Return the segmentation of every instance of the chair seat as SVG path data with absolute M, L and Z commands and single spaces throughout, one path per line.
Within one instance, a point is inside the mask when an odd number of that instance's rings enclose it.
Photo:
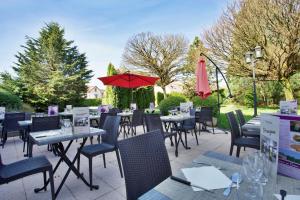
M 84 146 L 81 150 L 81 154 L 82 154 L 88 157 L 92 156 L 96 156 L 104 153 L 113 151 L 117 148 L 116 147 L 110 144 L 105 143 L 101 143 L 99 144 L 90 145 Z
M 241 138 L 237 138 L 234 143 L 235 143 L 235 145 L 246 147 L 254 148 L 256 149 L 260 149 L 260 139 L 258 138 L 249 138 L 239 137 Z
M 37 156 L 37 157 L 25 159 L 25 160 L 18 161 L 14 163 L 6 165 L 3 165 L 0 169 L 0 177 L 4 179 L 4 182 L 9 182 L 30 175 L 47 170 L 52 168 L 51 164 L 45 156 Z
M 251 137 L 255 137 L 259 138 L 260 136 L 260 132 L 253 130 L 242 130 L 242 135 L 244 136 Z

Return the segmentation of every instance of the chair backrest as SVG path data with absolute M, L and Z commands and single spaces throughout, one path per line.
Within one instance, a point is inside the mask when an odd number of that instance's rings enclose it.
M 116 113 L 102 113 L 100 114 L 99 127 L 101 129 L 103 129 L 104 124 L 107 116 L 115 116 L 118 114 Z
M 169 159 L 167 151 L 164 143 L 164 139 L 159 130 L 155 131 L 120 141 L 119 142 L 119 146 L 125 179 L 126 188 L 127 200 L 136 200 L 140 196 L 154 187 L 169 177 L 172 173 Z
M 196 119 L 200 122 L 203 122 L 212 121 L 213 115 L 213 108 L 211 107 L 201 107 L 201 110 L 194 115 L 196 115 Z
M 163 129 L 162 122 L 160 118 L 160 115 L 158 114 L 147 114 L 145 115 L 144 115 L 146 126 L 147 132 L 151 131 L 160 130 L 162 134 L 164 130 Z
M 109 113 L 120 113 L 122 111 L 118 108 L 111 108 L 110 110 L 109 108 Z
M 190 114 L 191 116 L 195 116 L 196 114 L 196 109 L 195 108 L 191 108 L 190 110 Z
M 60 128 L 60 120 L 59 116 L 46 116 L 44 117 L 33 117 L 32 120 L 31 132 L 42 131 L 58 129 Z
M 104 123 L 103 128 L 106 132 L 106 134 L 102 135 L 102 142 L 105 143 L 110 144 L 116 146 L 117 146 L 118 142 L 119 131 L 118 131 L 121 118 L 120 116 L 109 116 L 109 114 L 106 118 Z
M 246 122 L 245 118 L 241 110 L 239 109 L 235 111 L 237 115 L 239 122 L 241 128 Z
M 134 110 L 133 112 L 132 121 L 132 125 L 135 126 L 143 125 L 144 121 L 144 111 L 145 113 L 144 109 L 137 109 L 139 110 Z
M 228 112 L 230 113 L 226 113 L 226 116 L 230 126 L 231 132 L 231 142 L 234 142 L 237 138 L 241 137 L 240 129 L 238 123 L 234 114 L 234 112 Z
M 18 123 L 18 121 L 24 121 L 25 119 L 25 113 L 23 112 L 20 113 L 18 112 L 14 113 L 5 113 L 5 116 L 3 122 L 3 131 L 8 132 L 13 131 L 17 131 L 21 130 L 21 128 Z

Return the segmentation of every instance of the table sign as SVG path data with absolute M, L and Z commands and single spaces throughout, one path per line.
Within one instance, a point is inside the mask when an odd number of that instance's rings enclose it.
M 90 129 L 89 111 L 89 108 L 87 107 L 74 107 L 73 110 L 73 129 L 75 134 L 78 133 L 89 133 Z
M 48 106 L 48 116 L 57 116 L 58 114 L 58 106 L 56 105 L 50 105 L 52 106 Z
M 294 101 L 280 101 L 280 113 L 283 114 L 287 114 L 296 115 L 297 113 L 297 100 L 292 100 Z
M 150 111 L 154 110 L 155 108 L 155 106 L 153 102 L 150 102 L 149 107 Z
M 130 110 L 132 111 L 137 109 L 137 104 L 135 103 L 131 103 L 130 106 Z
M 98 107 L 98 109 L 99 113 L 108 113 L 109 111 L 109 105 L 102 105 Z
M 277 177 L 278 165 L 278 159 L 279 139 L 280 125 L 280 121 L 279 117 L 267 114 L 262 114 L 261 117 L 260 142 L 261 152 L 267 156 L 268 157 L 271 164 L 270 169 L 270 178 L 276 179 Z
M 279 115 L 280 119 L 280 134 L 279 153 L 279 157 L 278 172 L 285 175 L 293 178 L 300 179 L 300 116 L 283 115 Z
M 65 113 L 66 112 L 71 112 L 72 110 L 72 105 L 66 105 Z
M 185 103 L 180 103 L 180 112 L 184 115 L 189 115 L 190 107 L 191 109 L 191 103 L 193 102 L 187 102 Z
M 0 107 L 0 119 L 4 119 L 5 115 L 5 107 Z

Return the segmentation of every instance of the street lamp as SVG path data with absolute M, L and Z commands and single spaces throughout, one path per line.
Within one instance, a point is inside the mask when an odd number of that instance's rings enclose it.
M 253 82 L 253 93 L 254 113 L 254 117 L 257 116 L 257 96 L 256 91 L 255 74 L 255 62 L 259 59 L 263 57 L 262 49 L 261 46 L 256 46 L 255 48 L 250 51 L 248 51 L 245 55 L 245 60 L 247 64 L 251 64 L 252 68 Z

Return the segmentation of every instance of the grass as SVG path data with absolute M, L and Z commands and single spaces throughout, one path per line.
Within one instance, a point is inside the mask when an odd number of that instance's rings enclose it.
M 229 125 L 225 114 L 231 111 L 234 111 L 238 109 L 241 109 L 246 119 L 246 121 L 250 120 L 252 118 L 253 114 L 254 113 L 253 108 L 243 107 L 245 106 L 240 106 L 232 104 L 228 104 L 221 107 L 220 116 L 219 114 L 218 121 L 218 127 L 220 128 L 230 130 Z M 273 113 L 278 111 L 278 108 L 274 107 L 258 107 L 258 111 L 257 109 L 258 115 L 262 113 Z

